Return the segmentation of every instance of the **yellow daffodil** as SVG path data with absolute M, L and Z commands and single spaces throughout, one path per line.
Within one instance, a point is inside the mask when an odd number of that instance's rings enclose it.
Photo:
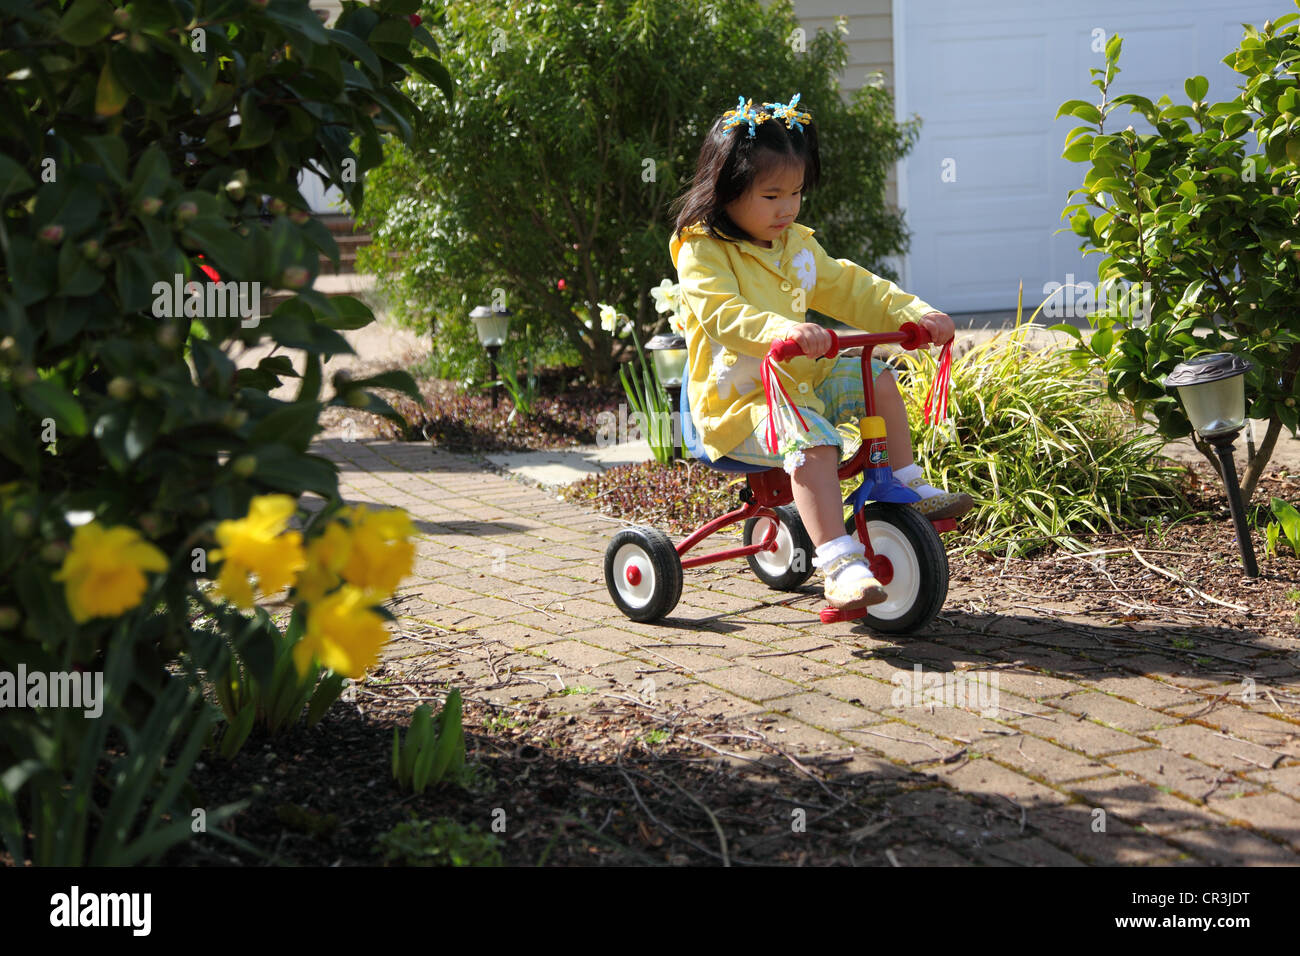
M 377 601 L 377 596 L 350 585 L 344 586 L 309 606 L 303 637 L 293 648 L 294 662 L 299 674 L 305 674 L 314 658 L 323 666 L 350 678 L 359 679 L 366 669 L 378 663 L 379 651 L 389 636 L 383 625 L 383 619 L 369 607 Z
M 347 527 L 337 522 L 331 522 L 323 534 L 310 540 L 306 548 L 306 567 L 299 576 L 295 585 L 297 597 L 301 600 L 311 602 L 319 600 L 341 582 L 341 574 L 350 554 L 351 540 Z
M 122 526 L 105 528 L 94 520 L 75 529 L 69 550 L 53 579 L 64 582 L 66 601 L 74 619 L 79 624 L 96 617 L 114 617 L 139 605 L 146 587 L 145 571 L 165 571 L 169 565 L 163 552 L 143 539 L 136 530 Z
M 409 539 L 415 533 L 409 516 L 400 509 L 376 511 L 361 506 L 346 510 L 352 525 L 350 539 L 351 546 L 342 573 L 343 579 L 359 588 L 384 594 L 391 594 L 411 571 L 414 561 L 415 546 Z
M 252 498 L 248 516 L 242 519 L 222 521 L 214 534 L 222 547 L 211 552 L 211 559 L 223 562 L 217 584 L 219 591 L 239 608 L 252 609 L 253 595 L 249 579 L 250 573 L 257 576 L 259 590 L 264 594 L 273 594 L 292 582 L 296 574 L 306 566 L 300 531 L 284 531 L 295 508 L 295 501 L 290 495 L 263 495 Z

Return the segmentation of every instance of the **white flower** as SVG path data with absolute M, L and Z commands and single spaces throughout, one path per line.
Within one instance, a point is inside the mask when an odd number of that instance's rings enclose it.
M 792 259 L 792 265 L 795 269 L 801 285 L 807 291 L 811 291 L 815 288 L 817 277 L 815 259 L 811 252 L 807 249 L 803 249 Z
M 675 310 L 669 317 L 669 323 L 672 330 L 676 333 L 685 336 L 685 320 L 680 310 Z
M 679 306 L 680 286 L 665 277 L 658 286 L 651 289 L 651 294 L 654 299 L 656 309 L 659 313 L 664 314 L 676 311 Z
M 613 333 L 617 324 L 619 316 L 616 310 L 611 306 L 601 303 L 599 307 L 600 320 L 602 327 L 606 332 Z

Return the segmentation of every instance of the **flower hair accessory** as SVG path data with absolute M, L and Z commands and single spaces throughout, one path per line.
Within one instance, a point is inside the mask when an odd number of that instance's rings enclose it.
M 724 113 L 722 129 L 727 131 L 747 123 L 749 128 L 748 137 L 753 138 L 756 134 L 756 126 L 773 118 L 783 120 L 788 128 L 803 131 L 804 124 L 811 123 L 811 116 L 808 112 L 797 110 L 797 104 L 801 94 L 796 93 L 788 104 L 776 103 L 763 103 L 761 109 L 754 106 L 753 101 L 739 95 L 737 107 Z
M 763 103 L 764 108 L 771 109 L 773 117 L 784 121 L 789 129 L 797 129 L 803 133 L 804 124 L 811 124 L 811 115 L 805 111 L 798 110 L 797 105 L 801 95 L 797 92 L 788 104 L 776 103 Z
M 739 96 L 737 107 L 723 114 L 722 130 L 728 131 L 737 126 L 748 123 L 749 129 L 749 137 L 753 138 L 756 134 L 756 124 L 765 122 L 773 116 L 764 110 L 759 110 L 754 107 L 752 100 L 746 100 L 744 96 Z

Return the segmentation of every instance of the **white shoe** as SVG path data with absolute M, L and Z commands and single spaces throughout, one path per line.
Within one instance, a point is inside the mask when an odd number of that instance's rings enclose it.
M 846 554 L 832 560 L 823 568 L 825 575 L 824 593 L 827 601 L 837 609 L 854 609 L 881 603 L 887 599 L 886 590 L 871 573 L 869 566 L 862 556 L 855 554 Z

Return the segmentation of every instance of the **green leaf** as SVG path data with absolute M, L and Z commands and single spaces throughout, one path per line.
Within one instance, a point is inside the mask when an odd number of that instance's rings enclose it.
M 335 316 L 321 317 L 320 321 L 328 327 L 338 330 L 353 330 L 365 327 L 374 321 L 374 313 L 370 308 L 358 299 L 351 296 L 338 295 L 330 298 L 337 311 Z
M 59 20 L 58 33 L 71 44 L 78 47 L 91 45 L 99 41 L 109 33 L 112 27 L 112 8 L 102 0 L 76 0 Z
M 375 78 L 382 78 L 383 73 L 380 60 L 365 42 L 345 30 L 327 30 L 329 41 L 342 47 L 365 66 Z
M 1284 500 L 1274 497 L 1271 501 L 1271 508 L 1296 556 L 1300 558 L 1300 511 Z
M 273 3 L 264 10 L 264 15 L 283 28 L 306 46 L 328 44 L 331 31 L 326 30 L 314 12 L 308 8 L 307 3 L 289 4 L 277 4 Z
M 99 289 L 105 279 L 104 273 L 95 268 L 84 256 L 76 243 L 66 240 L 60 249 L 58 259 L 58 292 L 60 296 L 73 297 L 90 295 Z
M 332 671 L 321 681 L 312 697 L 306 719 L 306 726 L 310 728 L 315 726 L 322 718 L 329 708 L 339 697 L 343 690 L 346 679 L 342 674 Z
M 47 184 L 38 190 L 37 199 L 33 212 L 33 223 L 37 229 L 49 225 L 57 224 L 63 226 L 65 243 L 77 238 L 94 224 L 102 208 L 102 204 L 95 186 L 89 181 L 76 175 L 62 178 L 55 183 Z
M 322 404 L 315 402 L 295 402 L 273 412 L 258 422 L 249 436 L 249 441 L 253 444 L 280 442 L 304 454 L 318 429 L 318 421 Z
M 112 65 L 113 74 L 127 92 L 148 103 L 164 106 L 170 103 L 175 96 L 177 88 L 174 75 L 170 70 L 165 72 L 159 69 L 159 64 L 155 58 L 136 53 L 124 44 L 116 44 L 110 52 L 109 60 Z
M 388 19 L 379 23 L 371 32 L 367 40 L 368 45 L 378 53 L 391 61 L 401 63 L 408 62 L 413 58 L 409 50 L 413 33 L 410 23 L 403 19 Z
M 414 69 L 426 80 L 438 86 L 445 94 L 449 102 L 454 102 L 454 82 L 445 66 L 438 60 L 427 57 L 417 57 L 411 60 L 410 66 Z
M 258 447 L 254 452 L 257 462 L 254 478 L 274 490 L 292 494 L 300 494 L 305 491 L 313 491 L 327 499 L 335 497 L 338 493 L 337 467 L 329 460 L 313 455 L 300 453 L 282 443 Z
M 249 256 L 249 244 L 222 219 L 196 219 L 190 222 L 182 232 L 182 236 L 193 240 L 199 252 L 212 261 L 223 280 L 231 280 L 254 273 Z M 251 303 L 255 310 L 259 303 Z
M 95 114 L 102 117 L 112 116 L 122 111 L 129 97 L 128 92 L 115 75 L 108 58 L 101 69 L 96 91 L 95 106 Z
M 0 154 L 0 202 L 10 195 L 34 188 L 35 184 L 30 175 L 7 155 Z
M 1062 157 L 1072 162 L 1083 162 L 1091 159 L 1093 136 L 1082 136 L 1070 144 L 1063 152 Z
M 1089 346 L 1093 352 L 1100 356 L 1104 357 L 1110 352 L 1114 338 L 1114 333 L 1109 329 L 1102 329 L 1094 334 L 1091 339 Z
M 51 380 L 41 380 L 22 386 L 19 390 L 20 400 L 27 405 L 31 412 L 39 419 L 53 418 L 58 428 L 68 434 L 80 437 L 86 434 L 87 424 L 84 412 L 75 397 Z
M 240 100 L 239 114 L 241 122 L 239 136 L 232 148 L 236 150 L 252 149 L 266 145 L 275 133 L 274 125 L 269 115 L 259 108 L 254 92 L 250 90 Z
M 1063 115 L 1073 115 L 1095 125 L 1101 121 L 1102 115 L 1097 106 L 1086 101 L 1077 99 L 1068 101 L 1059 108 L 1055 118 L 1059 118 Z
M 127 148 L 121 137 L 104 135 L 85 138 L 85 142 L 108 175 L 121 186 L 127 185 Z M 0 182 L 4 179 L 0 174 Z M 4 168 L 0 163 L 0 169 Z
M 1192 102 L 1198 102 L 1203 101 L 1209 87 L 1209 83 L 1206 77 L 1198 75 L 1185 81 L 1185 93 Z
M 463 750 L 464 744 L 461 710 L 462 706 L 459 689 L 452 688 L 444 704 L 440 717 L 440 726 L 435 753 L 429 773 L 431 779 L 435 782 L 441 781 L 458 750 Z
M 228 760 L 233 758 L 242 747 L 254 726 L 257 708 L 254 702 L 249 701 L 237 715 L 235 720 L 227 725 L 227 729 L 222 738 L 219 751 L 221 757 Z
M 417 402 L 422 403 L 424 399 L 411 375 L 403 370 L 392 370 L 369 377 L 355 380 L 350 384 L 364 388 L 386 388 L 398 390 L 407 395 Z

